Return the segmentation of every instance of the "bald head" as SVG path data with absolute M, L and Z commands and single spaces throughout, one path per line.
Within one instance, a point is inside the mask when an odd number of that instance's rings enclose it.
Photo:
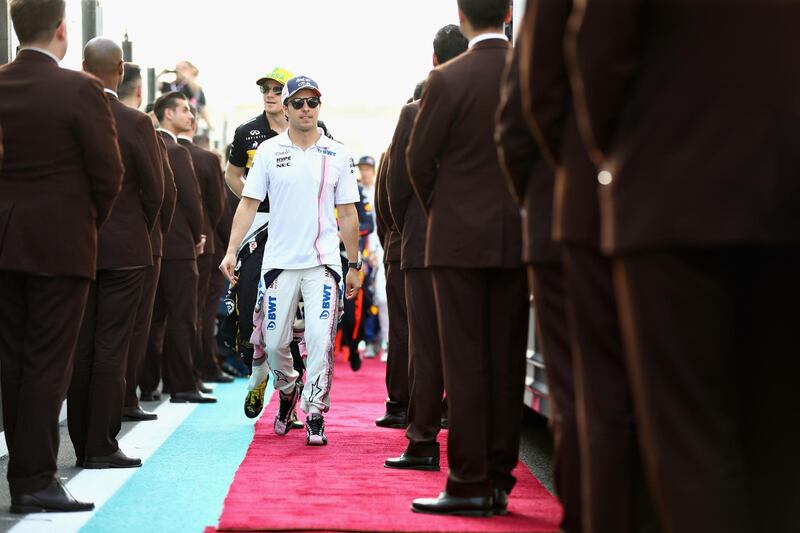
M 96 75 L 112 72 L 118 69 L 123 60 L 123 52 L 120 46 L 112 40 L 102 37 L 98 37 L 89 41 L 84 49 L 84 68 L 89 72 Z
M 96 37 L 88 42 L 84 49 L 84 60 L 83 64 L 84 70 L 92 74 L 101 80 L 108 89 L 116 90 L 124 71 L 123 70 L 123 52 L 120 46 L 112 40 L 102 37 Z

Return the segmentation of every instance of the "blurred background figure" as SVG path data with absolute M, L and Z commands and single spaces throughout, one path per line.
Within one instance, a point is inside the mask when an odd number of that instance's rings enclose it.
M 166 94 L 172 92 L 179 92 L 188 98 L 189 104 L 196 108 L 202 120 L 198 125 L 199 132 L 204 132 L 213 129 L 207 109 L 206 96 L 198 80 L 199 70 L 194 64 L 187 60 L 184 60 L 177 63 L 174 69 L 165 70 L 160 73 L 158 78 L 160 94 Z

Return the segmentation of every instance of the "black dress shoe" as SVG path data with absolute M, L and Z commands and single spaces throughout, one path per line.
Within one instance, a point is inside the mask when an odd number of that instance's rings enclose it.
M 217 399 L 213 396 L 209 396 L 200 392 L 194 391 L 187 392 L 173 393 L 170 399 L 170 403 L 216 403 Z
M 77 501 L 64 487 L 59 480 L 54 479 L 48 487 L 32 493 L 12 496 L 12 502 L 10 508 L 10 512 L 16 514 L 23 514 L 45 512 L 75 512 L 90 511 L 94 509 L 94 503 Z
M 141 458 L 128 458 L 119 448 L 116 452 L 106 456 L 87 456 L 83 463 L 83 467 L 89 469 L 125 468 L 134 468 L 142 466 Z
M 508 492 L 502 489 L 494 488 L 493 491 L 493 501 L 492 510 L 495 515 L 508 515 Z
M 398 429 L 405 429 L 407 426 L 407 418 L 405 414 L 395 414 L 387 412 L 384 416 L 376 420 L 375 424 L 379 427 Z
M 161 401 L 161 395 L 159 391 L 146 391 L 142 390 L 140 393 L 140 401 Z
M 209 387 L 202 382 L 198 382 L 197 384 L 197 388 L 201 393 L 206 394 L 210 394 L 214 392 L 213 388 Z
M 234 377 L 224 372 L 220 372 L 216 375 L 202 378 L 202 381 L 208 383 L 230 383 L 234 381 Z
M 399 457 L 386 459 L 384 466 L 388 468 L 416 470 L 433 471 L 440 471 L 439 458 L 438 456 L 415 456 L 404 453 Z
M 137 406 L 138 407 L 127 407 L 123 408 L 123 419 L 131 421 L 149 421 L 158 419 L 158 415 L 154 413 L 146 411 Z
M 485 517 L 492 516 L 492 497 L 458 497 L 449 495 L 443 491 L 438 498 L 424 498 L 414 500 L 411 507 L 414 512 L 431 514 L 446 515 L 457 515 L 464 516 Z

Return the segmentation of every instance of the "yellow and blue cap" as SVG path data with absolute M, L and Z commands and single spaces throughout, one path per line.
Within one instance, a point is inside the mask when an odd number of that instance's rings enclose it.
M 287 82 L 292 78 L 293 78 L 293 74 L 285 69 L 279 67 L 275 67 L 274 69 L 264 76 L 260 78 L 255 83 L 260 86 L 264 84 L 268 80 L 273 80 L 285 86 Z

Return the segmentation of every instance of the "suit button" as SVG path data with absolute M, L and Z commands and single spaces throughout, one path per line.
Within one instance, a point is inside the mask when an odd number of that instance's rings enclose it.
M 597 176 L 598 182 L 602 185 L 609 185 L 613 182 L 613 178 L 612 174 L 608 171 L 604 170 L 604 171 L 599 172 L 598 177 Z

